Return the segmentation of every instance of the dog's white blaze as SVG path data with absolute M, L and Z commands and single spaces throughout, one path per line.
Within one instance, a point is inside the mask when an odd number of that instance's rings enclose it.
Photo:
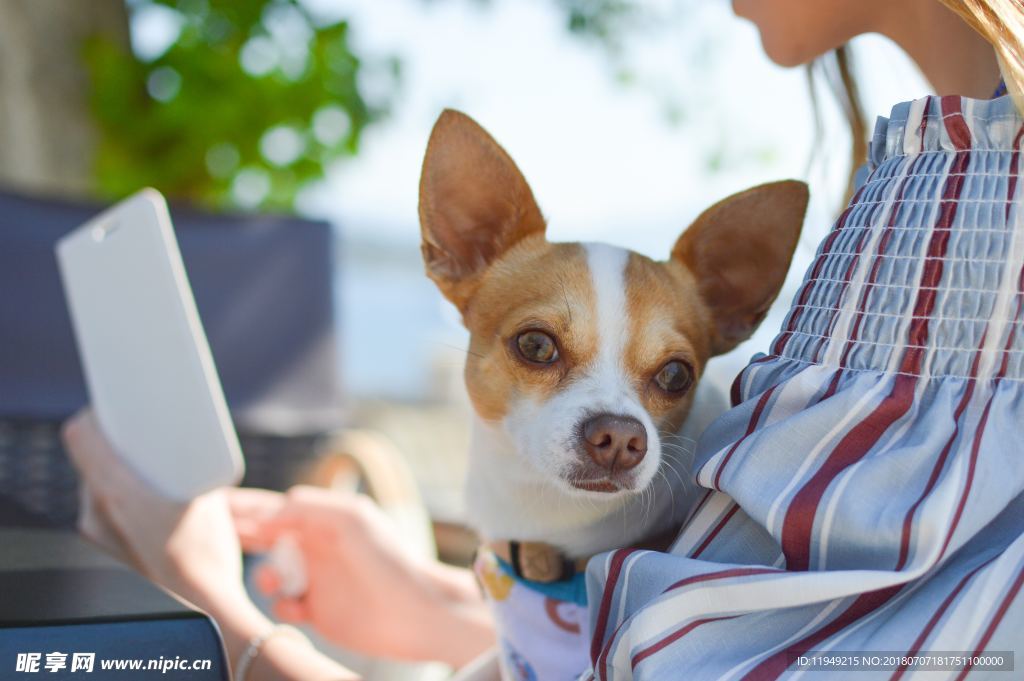
M 579 393 L 586 396 L 590 409 L 634 417 L 642 423 L 647 431 L 648 455 L 637 471 L 645 485 L 659 465 L 660 442 L 657 430 L 637 396 L 625 365 L 624 355 L 629 340 L 630 322 L 627 306 L 627 290 L 626 271 L 630 251 L 605 244 L 584 243 L 594 292 L 599 347 L 595 361 L 583 383 L 587 387 Z
M 629 251 L 604 244 L 584 243 L 595 296 L 599 349 L 592 375 L 599 380 L 603 388 L 619 391 L 626 387 L 625 374 L 622 360 L 627 341 L 627 321 L 625 272 L 629 256 Z

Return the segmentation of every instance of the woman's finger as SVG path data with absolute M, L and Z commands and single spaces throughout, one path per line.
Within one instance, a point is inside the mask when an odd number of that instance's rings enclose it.
M 127 564 L 131 564 L 130 557 L 123 544 L 122 540 L 96 499 L 89 491 L 87 487 L 83 487 L 80 495 L 78 527 L 81 534 L 115 558 Z
M 99 496 L 105 496 L 117 492 L 119 496 L 138 489 L 140 481 L 117 454 L 103 432 L 93 411 L 88 407 L 81 410 L 65 422 L 61 434 L 64 445 L 71 461 L 87 485 Z
M 283 533 L 303 534 L 320 520 L 318 514 L 302 504 L 297 504 L 292 494 L 283 494 L 266 490 L 233 488 L 225 490 L 237 534 L 243 550 L 250 553 L 269 551 Z
M 306 623 L 309 619 L 309 612 L 304 602 L 297 599 L 280 599 L 275 601 L 272 607 L 272 611 L 276 618 L 282 621 L 295 624 Z
M 301 515 L 283 511 L 280 515 L 264 519 L 252 518 L 235 521 L 234 527 L 243 551 L 247 553 L 261 553 L 269 551 L 283 534 L 301 534 L 305 526 L 305 522 Z
M 268 551 L 277 535 L 268 528 L 269 521 L 280 514 L 284 507 L 285 499 L 283 494 L 266 490 L 235 488 L 228 488 L 225 492 L 235 529 L 243 551 L 250 553 Z
M 233 519 L 233 525 L 242 550 L 247 553 L 262 553 L 270 550 L 280 535 L 285 532 L 293 532 L 299 529 L 302 520 L 293 514 L 287 513 L 283 509 L 275 514 L 254 513 L 249 515 L 232 513 Z M 236 510 L 232 504 L 231 511 Z
M 81 410 L 67 420 L 62 426 L 61 435 L 62 440 L 71 462 L 82 477 L 91 482 L 96 478 L 102 478 L 98 474 L 103 464 L 107 462 L 112 453 L 103 438 L 99 436 L 99 431 L 91 410 L 87 408 Z
M 254 581 L 257 588 L 261 593 L 267 596 L 274 596 L 280 592 L 282 584 L 282 580 L 280 576 L 273 566 L 265 563 L 256 568 L 254 575 Z
M 263 531 L 263 524 L 255 522 L 242 520 L 244 521 L 234 521 L 234 527 L 241 549 L 246 553 L 261 553 L 269 550 L 270 546 L 268 539 L 267 533 Z
M 103 435 L 92 411 L 87 406 L 75 414 L 63 424 L 61 435 L 65 449 L 81 480 L 79 519 L 78 523 L 81 533 L 101 547 L 123 559 L 124 555 L 120 534 L 117 530 L 115 521 L 108 512 L 111 500 L 109 495 L 118 489 L 110 485 L 111 475 L 119 466 L 116 455 Z
M 265 519 L 279 514 L 284 507 L 286 502 L 285 496 L 281 493 L 263 489 L 243 488 L 231 488 L 224 491 L 226 495 L 232 516 L 236 521 L 242 519 Z

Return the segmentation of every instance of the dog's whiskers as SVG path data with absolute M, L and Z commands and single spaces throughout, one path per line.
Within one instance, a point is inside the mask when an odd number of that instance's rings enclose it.
M 668 477 L 663 469 L 659 467 L 657 474 L 664 480 L 670 496 L 670 517 L 675 518 L 675 500 L 673 487 Z
M 680 485 L 685 487 L 688 483 L 686 478 L 677 470 L 671 461 L 665 460 L 666 467 L 676 476 L 679 481 Z M 671 490 L 672 488 L 671 483 L 669 486 Z M 668 480 L 666 476 L 666 481 L 668 484 Z
M 672 431 L 663 431 L 659 430 L 658 433 L 663 440 L 680 440 L 696 444 L 698 440 Z

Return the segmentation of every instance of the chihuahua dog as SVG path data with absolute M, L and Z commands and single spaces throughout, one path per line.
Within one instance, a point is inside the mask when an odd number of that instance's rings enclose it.
M 802 225 L 808 197 L 806 185 L 792 180 L 762 185 L 723 200 L 705 211 L 677 240 L 667 260 L 659 262 L 621 248 L 596 243 L 551 243 L 545 239 L 545 221 L 528 184 L 508 154 L 473 119 L 446 109 L 433 127 L 422 170 L 419 201 L 423 253 L 427 274 L 460 312 L 470 335 L 464 378 L 475 416 L 467 484 L 467 511 L 485 543 L 475 565 L 485 592 L 496 608 L 503 677 L 521 679 L 575 679 L 588 665 L 586 602 L 582 573 L 587 559 L 601 551 L 630 546 L 666 549 L 686 514 L 692 447 L 677 437 L 694 403 L 695 388 L 709 358 L 732 349 L 755 330 L 782 286 Z

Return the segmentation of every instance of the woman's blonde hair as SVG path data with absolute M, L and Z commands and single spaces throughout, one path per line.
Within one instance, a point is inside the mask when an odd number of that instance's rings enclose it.
M 956 13 L 994 47 L 1008 92 L 1013 97 L 1019 111 L 1024 115 L 1024 0 L 938 0 L 945 6 Z M 852 195 L 854 172 L 866 160 L 867 140 L 867 123 L 853 71 L 849 49 L 842 46 L 819 60 L 808 69 L 812 98 L 817 110 L 817 99 L 815 70 L 821 70 L 826 83 L 838 102 L 851 132 L 851 165 L 846 200 Z

